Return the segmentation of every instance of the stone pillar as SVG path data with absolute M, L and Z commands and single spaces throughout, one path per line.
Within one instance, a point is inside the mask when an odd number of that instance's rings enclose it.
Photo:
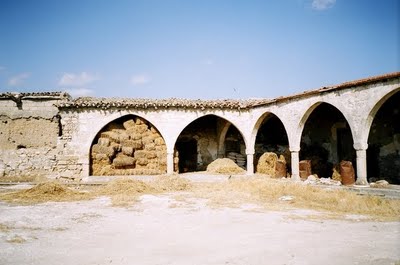
M 290 150 L 291 152 L 291 171 L 292 169 L 291 179 L 295 181 L 300 181 L 299 168 L 299 150 Z
M 368 185 L 367 176 L 367 172 L 366 153 L 366 149 L 360 149 L 356 150 L 356 170 L 357 174 L 356 185 Z
M 253 175 L 254 173 L 254 153 L 247 153 L 247 175 Z
M 167 174 L 170 175 L 174 173 L 174 153 L 172 152 L 168 152 L 167 155 Z

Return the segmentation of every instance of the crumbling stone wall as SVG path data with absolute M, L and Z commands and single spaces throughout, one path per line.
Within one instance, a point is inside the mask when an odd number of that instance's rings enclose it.
M 1 149 L 0 164 L 1 169 L 0 177 L 5 176 L 11 177 L 14 176 L 22 177 L 27 176 L 31 177 L 40 176 L 56 176 L 57 156 L 59 152 L 57 148 L 58 140 L 60 133 L 60 118 L 58 114 L 58 109 L 54 105 L 57 101 L 62 100 L 64 96 L 57 93 L 48 95 L 34 95 L 18 94 L 0 98 L 0 151 Z
M 117 120 L 107 125 L 97 136 L 91 149 L 91 171 L 92 175 L 130 175 L 159 174 L 166 173 L 167 166 L 166 163 L 166 145 L 164 140 L 159 132 L 155 127 L 145 120 L 139 117 L 133 116 L 128 116 Z

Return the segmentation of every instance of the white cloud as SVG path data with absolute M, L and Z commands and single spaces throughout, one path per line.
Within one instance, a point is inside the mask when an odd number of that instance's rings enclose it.
M 86 72 L 81 72 L 80 74 L 68 73 L 64 73 L 63 75 L 60 79 L 58 83 L 59 86 L 66 87 L 80 87 L 85 86 L 99 79 L 96 75 L 93 75 Z
M 11 86 L 18 86 L 23 84 L 26 79 L 30 76 L 30 73 L 22 73 L 11 77 L 8 81 L 8 85 Z
M 84 88 L 77 88 L 73 89 L 69 89 L 65 91 L 73 97 L 79 97 L 92 96 L 94 93 L 94 91 L 90 89 Z
M 328 9 L 333 7 L 336 2 L 336 0 L 313 0 L 312 3 L 312 8 L 316 10 L 323 10 Z
M 144 74 L 137 74 L 139 75 L 134 75 L 132 76 L 130 81 L 132 85 L 143 85 L 148 83 L 152 80 L 151 79 L 148 75 Z

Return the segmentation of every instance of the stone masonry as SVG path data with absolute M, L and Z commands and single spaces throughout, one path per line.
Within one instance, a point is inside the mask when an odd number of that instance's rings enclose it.
M 333 138 L 344 128 L 349 130 L 355 156 L 357 184 L 367 184 L 367 153 L 370 130 L 373 123 L 374 135 L 383 135 L 389 139 L 382 142 L 387 148 L 373 154 L 387 154 L 386 150 L 390 150 L 390 158 L 395 160 L 399 158 L 397 127 L 379 134 L 375 132 L 383 123 L 374 123 L 374 118 L 385 102 L 393 98 L 397 101 L 400 88 L 400 73 L 397 72 L 308 91 L 295 95 L 273 99 L 243 100 L 195 100 L 173 99 L 148 100 L 142 99 L 86 98 L 73 99 L 67 94 L 58 92 L 42 93 L 0 93 L 0 176 L 39 175 L 49 177 L 81 178 L 90 175 L 154 174 L 165 173 L 172 174 L 177 168 L 177 162 L 182 159 L 176 151 L 175 145 L 183 130 L 195 120 L 210 115 L 226 120 L 227 128 L 234 126 L 243 138 L 246 159 L 247 174 L 254 174 L 254 164 L 255 148 L 258 131 L 266 119 L 272 115 L 281 121 L 287 136 L 292 179 L 299 179 L 299 154 L 304 128 L 309 117 L 322 104 L 328 104 L 336 109 L 345 120 L 331 128 Z M 225 140 L 221 137 L 214 146 L 216 150 L 205 150 L 220 155 Z M 394 120 L 398 118 L 389 108 L 383 115 L 392 115 Z M 400 106 L 397 102 L 387 106 Z M 374 144 L 374 148 L 381 148 L 378 144 Z M 223 138 L 224 134 L 216 133 Z

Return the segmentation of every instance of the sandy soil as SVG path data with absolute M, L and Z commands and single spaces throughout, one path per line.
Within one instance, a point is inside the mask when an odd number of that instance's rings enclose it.
M 128 208 L 111 208 L 109 199 L 105 197 L 90 201 L 61 203 L 46 203 L 33 206 L 12 206 L 0 201 L 0 264 L 138 264 L 142 265 L 191 264 L 228 264 L 233 265 L 298 264 L 400 264 L 400 222 L 367 222 L 360 216 L 351 216 L 343 220 L 328 220 L 313 211 L 298 210 L 278 212 L 260 209 L 255 205 L 243 205 L 239 208 L 212 209 L 206 206 L 206 202 L 202 200 L 175 200 L 174 194 L 157 196 L 145 195 L 141 197 L 141 201 Z

